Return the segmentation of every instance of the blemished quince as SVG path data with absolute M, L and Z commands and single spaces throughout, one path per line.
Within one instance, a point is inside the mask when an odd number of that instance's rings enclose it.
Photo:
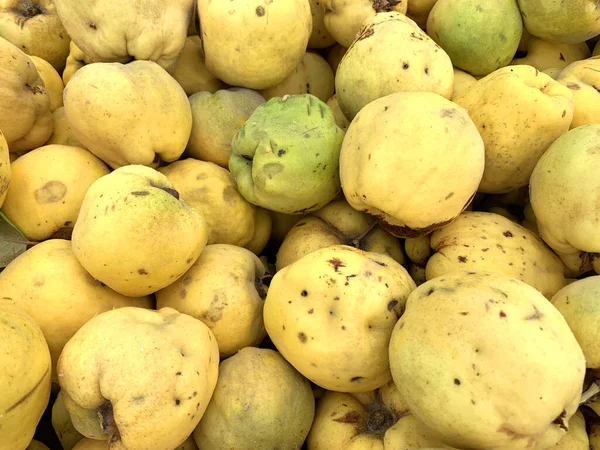
M 170 308 L 163 308 L 157 311 L 131 307 L 126 307 L 99 314 L 85 324 L 69 341 L 61 354 L 58 365 L 58 372 L 62 395 L 66 407 L 72 417 L 82 411 L 88 411 L 97 430 L 108 441 L 107 448 L 111 450 L 140 450 L 177 447 L 189 437 L 205 412 L 217 382 L 219 358 L 217 342 L 211 331 L 200 321 Z
M 232 245 L 222 244 L 213 244 L 205 247 L 197 261 L 179 280 L 156 293 L 157 307 L 171 307 L 200 320 L 212 330 L 219 346 L 220 355 L 224 358 L 231 356 L 243 348 L 260 344 L 266 335 L 263 322 L 263 307 L 268 288 L 263 282 L 266 274 L 266 269 L 260 259 L 249 250 Z
M 168 162 L 177 160 L 185 149 L 192 129 L 192 114 L 187 96 L 178 82 L 156 63 L 149 61 L 135 61 L 127 64 L 115 63 L 94 63 L 85 65 L 72 76 L 64 90 L 64 111 L 74 137 L 93 153 L 114 169 L 129 164 L 157 165 L 159 159 Z
M 343 142 L 340 158 L 340 172 L 343 191 L 349 204 L 354 208 L 374 216 L 385 230 L 398 237 L 414 237 L 427 234 L 451 222 L 468 206 L 475 194 L 484 171 L 484 143 L 467 110 L 439 95 L 429 92 L 401 92 L 375 100 L 361 110 L 349 127 Z
M 454 102 L 469 111 L 469 115 L 476 126 L 485 144 L 485 170 L 478 191 L 491 194 L 501 194 L 527 185 L 531 174 L 537 162 L 553 141 L 568 130 L 573 116 L 573 96 L 567 88 L 532 66 L 518 65 L 500 68 L 479 80 L 454 98 Z
M 87 55 L 71 40 L 69 47 L 69 54 L 66 61 L 66 66 L 62 73 L 62 77 L 65 87 L 72 77 L 78 70 L 86 65 L 94 62 L 92 58 Z
M 0 36 L 0 128 L 8 144 L 10 152 L 21 154 L 43 145 L 53 132 L 53 124 L 50 97 L 38 72 L 33 62 L 24 52 L 7 40 Z
M 208 450 L 229 448 L 239 450 L 250 450 L 274 448 L 285 449 L 300 449 L 308 434 L 314 417 L 315 405 L 314 396 L 309 382 L 275 350 L 246 347 L 220 364 L 218 381 L 209 405 L 193 435 L 198 448 Z
M 447 444 L 459 448 L 484 449 L 513 449 L 548 448 L 556 443 L 566 431 L 569 419 L 576 412 L 581 396 L 586 368 L 584 354 L 563 316 L 539 291 L 525 283 L 509 276 L 482 271 L 455 271 L 427 281 L 412 292 L 407 300 L 405 312 L 395 325 L 390 341 L 389 354 L 391 371 L 394 381 L 411 412 L 424 423 Z
M 560 72 L 557 77 L 557 81 L 570 89 L 573 95 L 574 112 L 573 119 L 570 126 L 571 129 L 588 124 L 600 124 L 600 55 L 571 63 Z
M 363 392 L 375 389 L 390 381 L 388 350 L 389 336 L 394 325 L 402 313 L 406 298 L 416 286 L 406 270 L 390 256 L 364 251 L 346 245 L 334 245 L 311 252 L 276 273 L 271 281 L 264 308 L 264 320 L 266 329 L 273 343 L 285 358 L 301 373 L 315 384 L 326 389 L 343 392 Z
M 333 200 L 340 191 L 339 168 L 339 155 L 345 132 L 337 126 L 333 113 L 327 104 L 311 94 L 302 94 L 273 98 L 256 108 L 234 137 L 232 143 L 232 155 L 229 161 L 229 169 L 236 180 L 239 191 L 249 202 L 267 209 L 288 214 L 302 214 L 316 210 Z
M 343 46 L 348 47 L 352 44 L 364 21 L 378 13 L 394 11 L 398 13 L 405 14 L 407 10 L 407 0 L 387 0 L 381 1 L 375 0 L 347 0 L 342 2 L 335 0 L 324 0 L 320 2 L 324 12 L 323 21 L 326 29 L 337 42 Z
M 124 306 L 132 306 L 152 308 L 152 300 L 148 297 L 133 298 L 119 294 L 91 277 L 80 264 L 73 253 L 70 241 L 62 239 L 49 239 L 30 248 L 9 263 L 0 274 L 0 291 L 4 300 L 16 305 L 31 315 L 41 329 L 50 349 L 53 371 L 53 381 L 57 381 L 56 366 L 60 354 L 64 346 L 80 327 L 99 313 Z
M 573 62 L 586 59 L 591 56 L 589 48 L 585 42 L 573 44 L 567 44 L 551 42 L 535 37 L 530 37 L 526 49 L 526 55 L 520 58 L 516 58 L 511 61 L 511 65 L 530 65 L 541 71 L 552 69 L 563 69 Z
M 41 78 L 50 98 L 50 108 L 53 113 L 59 107 L 63 106 L 63 98 L 64 84 L 60 75 L 50 63 L 40 57 L 29 55 L 29 57 L 34 64 Z
M 211 0 L 198 0 L 199 35 L 201 39 L 205 64 L 208 70 L 229 85 L 257 89 L 263 89 L 276 85 L 284 80 L 299 64 L 306 50 L 312 29 L 312 16 L 309 0 L 264 1 L 259 3 L 254 0 L 243 0 L 235 2 L 215 2 Z M 243 33 L 239 32 L 243 25 Z
M 574 128 L 556 139 L 540 159 L 532 173 L 529 186 L 530 199 L 540 236 L 561 258 L 567 267 L 573 271 L 592 270 L 586 266 L 589 260 L 583 252 L 600 253 L 600 233 L 598 233 L 598 223 L 600 219 L 600 211 L 598 205 L 597 193 L 600 188 L 600 180 L 595 170 L 589 170 L 600 165 L 600 124 L 591 124 Z
M 8 145 L 4 136 L 4 135 L 0 129 L 0 207 L 2 207 L 4 201 L 8 191 L 10 185 L 12 172 L 11 168 L 10 155 Z
M 0 449 L 25 450 L 34 436 L 35 431 L 50 398 L 51 378 L 52 369 L 49 350 L 41 330 L 32 317 L 21 309 L 0 298 L 0 339 L 3 343 L 0 355 L 0 431 Z
M 362 108 L 381 97 L 400 92 L 432 92 L 448 99 L 452 97 L 454 82 L 454 74 L 452 62 L 447 53 L 409 18 L 399 12 L 383 12 L 370 17 L 364 21 L 356 38 L 346 52 L 339 65 L 335 77 L 335 85 L 336 93 L 341 109 L 348 120 L 353 120 Z
M 95 278 L 121 294 L 129 296 L 143 296 L 157 291 L 176 281 L 193 265 L 207 242 L 208 228 L 206 221 L 202 215 L 183 201 L 167 177 L 154 169 L 141 165 L 128 165 L 120 168 L 100 178 L 92 184 L 86 193 L 72 235 L 73 252 L 83 267 Z
M 335 38 L 330 34 L 324 23 L 325 8 L 324 10 L 321 0 L 309 0 L 312 17 L 312 29 L 308 44 L 308 48 L 317 49 L 332 47 L 336 42 Z
M 64 404 L 61 392 L 59 390 L 51 409 L 51 423 L 55 433 L 61 445 L 63 450 L 72 450 L 78 442 L 85 437 L 75 429 L 71 418 Z M 105 444 L 105 448 L 101 450 L 106 450 L 106 441 Z
M 28 240 L 39 241 L 51 238 L 54 234 L 63 230 L 71 230 L 76 222 L 84 197 L 88 189 L 95 181 L 109 173 L 109 168 L 99 159 L 86 149 L 62 145 L 45 145 L 23 155 L 11 165 L 12 179 L 1 211 L 20 231 Z
M 163 68 L 172 71 L 185 44 L 195 0 L 177 0 L 166 2 L 158 0 L 146 0 L 143 6 L 135 2 L 121 2 L 117 0 L 103 0 L 91 3 L 74 0 L 54 0 L 58 15 L 68 34 L 80 49 L 96 62 L 113 62 L 126 63 L 132 60 L 146 60 L 153 61 Z

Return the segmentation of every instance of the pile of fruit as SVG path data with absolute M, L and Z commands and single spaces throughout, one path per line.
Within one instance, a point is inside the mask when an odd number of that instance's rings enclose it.
M 510 450 L 600 450 L 600 4 L 599 0 L 5 0 L 0 7 L 0 450 L 396 450 L 429 449 Z

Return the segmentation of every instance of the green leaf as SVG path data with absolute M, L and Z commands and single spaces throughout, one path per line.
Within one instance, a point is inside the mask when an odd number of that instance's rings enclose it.
M 0 269 L 5 267 L 14 259 L 26 250 L 28 245 L 33 243 L 28 241 L 10 221 L 0 211 Z

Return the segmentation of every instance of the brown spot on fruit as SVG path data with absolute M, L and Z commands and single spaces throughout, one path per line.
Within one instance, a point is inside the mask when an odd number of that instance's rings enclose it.
M 227 186 L 223 191 L 222 197 L 225 202 L 229 204 L 232 204 L 235 200 L 238 195 L 239 195 L 237 189 L 233 186 Z
M 511 232 L 507 230 L 508 231 L 503 232 L 503 234 L 505 237 L 509 237 L 512 238 L 513 236 L 512 232 Z
M 56 181 L 49 181 L 40 188 L 34 191 L 34 196 L 37 203 L 42 204 L 46 204 L 55 203 L 63 199 L 67 192 L 67 188 L 62 182 Z
M 537 309 L 535 305 L 533 307 L 534 311 L 533 314 L 530 315 L 525 318 L 525 320 L 538 320 L 542 318 L 543 316 L 543 314 Z
M 97 25 L 92 21 L 87 21 L 86 24 L 88 27 L 94 30 L 97 30 Z
M 148 191 L 134 191 L 130 193 L 132 194 L 130 195 L 137 196 L 146 196 L 150 194 Z
M 568 428 L 566 420 L 566 410 L 563 410 L 560 414 L 552 423 L 559 426 L 559 428 L 564 429 L 562 430 L 568 431 Z
M 468 259 L 467 258 L 466 256 L 458 256 L 458 261 L 461 263 L 466 263 Z
M 305 333 L 301 332 L 299 333 L 298 334 L 298 338 L 301 343 L 305 343 L 307 341 L 307 337 Z
M 389 302 L 387 306 L 388 311 L 391 311 L 398 305 L 399 301 L 397 300 L 393 300 Z
M 358 412 L 354 411 L 350 411 L 343 416 L 336 419 L 331 419 L 334 421 L 340 423 L 354 424 L 358 424 L 360 422 L 361 418 L 360 414 Z
M 500 311 L 499 313 L 499 317 L 502 318 L 506 318 L 507 316 L 505 312 L 504 311 Z
M 346 267 L 344 263 L 338 258 L 333 258 L 329 260 L 328 259 L 328 263 L 333 266 L 335 272 L 338 272 L 338 269 L 341 267 Z
M 363 379 L 365 377 L 359 376 L 355 376 L 350 379 L 351 382 L 357 382 Z
M 262 6 L 258 6 L 255 11 L 256 15 L 259 17 L 261 17 L 265 15 L 265 8 Z
M 454 379 L 454 384 L 458 386 L 461 385 L 461 381 L 457 378 Z
M 100 424 L 102 429 L 104 433 L 108 435 L 111 442 L 115 442 L 120 440 L 120 434 L 114 418 L 112 403 L 108 399 L 97 409 L 97 413 L 100 419 Z

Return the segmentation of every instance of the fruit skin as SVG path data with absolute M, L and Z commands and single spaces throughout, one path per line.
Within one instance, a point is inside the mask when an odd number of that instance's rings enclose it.
M 598 88 L 600 85 L 600 55 L 583 60 L 574 62 L 561 71 L 556 80 L 570 89 L 573 94 L 574 114 L 570 127 L 572 129 L 589 124 L 600 124 L 600 91 Z
M 428 92 L 406 92 L 389 95 L 374 101 L 361 110 L 349 127 L 343 143 L 340 158 L 340 170 L 342 187 L 348 202 L 354 208 L 375 216 L 383 229 L 398 237 L 414 237 L 426 234 L 451 222 L 469 204 L 477 189 L 484 169 L 484 146 L 480 135 L 465 109 L 436 94 Z
M 476 0 L 439 0 L 433 7 L 428 17 L 427 24 L 427 34 L 440 45 L 452 59 L 453 65 L 475 76 L 484 76 L 501 67 L 508 65 L 517 50 L 522 34 L 523 24 L 520 12 L 516 0 L 494 0 L 483 2 Z
M 29 54 L 29 57 L 34 64 L 42 80 L 50 98 L 50 108 L 52 112 L 63 105 L 63 95 L 64 85 L 61 76 L 52 65 L 43 59 Z
M 53 127 L 50 97 L 32 60 L 23 52 L 7 40 L 0 37 L 0 127 L 8 144 L 10 152 L 21 154 L 43 145 L 52 133 Z
M 198 320 L 167 307 L 156 311 L 132 307 L 126 307 L 99 314 L 85 324 L 65 346 L 58 363 L 59 380 L 66 408 L 73 417 L 73 411 L 84 410 L 96 415 L 96 426 L 104 432 L 109 442 L 108 449 L 145 450 L 159 448 L 174 448 L 186 440 L 198 423 L 205 410 L 217 382 L 219 357 L 216 340 L 210 329 Z
M 428 280 L 459 270 L 488 271 L 511 276 L 525 282 L 538 290 L 549 299 L 565 286 L 564 265 L 558 256 L 535 234 L 506 218 L 494 213 L 465 211 L 453 223 L 433 233 L 431 237 L 431 247 L 436 251 L 428 260 L 426 268 L 426 276 Z
M 12 176 L 12 171 L 10 159 L 9 152 L 8 144 L 1 130 L 0 131 L 0 207 L 2 207 L 9 188 Z
M 453 67 L 450 58 L 441 47 L 419 28 L 412 20 L 397 12 L 385 12 L 369 17 L 362 25 L 359 33 L 344 55 L 337 69 L 335 80 L 336 93 L 341 110 L 348 119 L 352 120 L 362 108 L 371 102 L 387 95 L 399 92 L 433 92 L 448 99 L 452 97 L 454 81 Z
M 160 168 L 159 172 L 166 176 L 179 193 L 179 198 L 202 215 L 207 224 L 208 233 L 207 244 L 230 244 L 242 247 L 249 243 L 254 236 L 256 228 L 256 207 L 245 200 L 242 195 L 238 192 L 234 178 L 227 170 L 213 163 L 187 158 L 173 163 L 165 167 Z
M 167 72 L 151 61 L 135 61 L 127 64 L 113 63 L 94 63 L 86 65 L 76 72 L 66 86 L 64 92 L 64 103 L 65 113 L 73 134 L 84 146 L 114 169 L 129 164 L 157 165 L 159 158 L 166 162 L 176 161 L 185 149 L 192 129 L 192 116 L 189 101 L 183 89 Z
M 339 44 L 346 47 L 350 46 L 355 38 L 365 20 L 374 17 L 377 13 L 394 11 L 401 14 L 405 14 L 407 10 L 407 0 L 386 1 L 362 0 L 321 0 L 324 11 L 324 15 L 323 19 L 325 27 Z
M 212 94 L 205 91 L 197 92 L 189 97 L 192 114 L 192 128 L 190 138 L 187 145 L 187 153 L 194 158 L 215 163 L 227 169 L 231 153 L 231 147 L 232 139 L 257 107 L 265 103 L 264 97 L 255 91 L 248 89 L 235 87 L 227 89 L 222 89 Z
M 551 42 L 574 44 L 582 42 L 600 34 L 600 11 L 596 0 L 575 0 L 569 1 L 568 6 L 561 0 L 518 0 L 519 5 L 525 26 L 531 34 Z
M 460 92 L 461 92 L 468 87 L 477 82 L 477 79 L 468 73 L 454 67 L 454 86 L 452 98 L 453 102 Z
M 206 221 L 200 213 L 181 200 L 166 176 L 151 168 L 139 165 L 122 167 L 99 179 L 90 186 L 83 201 L 72 235 L 73 252 L 84 268 L 95 278 L 123 295 L 132 296 L 148 295 L 171 284 L 185 273 L 197 259 L 206 244 L 208 232 Z
M 60 391 L 59 391 L 52 406 L 51 415 L 51 420 L 52 426 L 59 440 L 63 450 L 72 450 L 79 441 L 85 437 L 75 429 L 68 411 L 67 411 Z M 106 444 L 105 446 L 102 450 L 106 450 Z
M 70 125 L 66 119 L 63 105 L 55 110 L 52 114 L 54 125 L 54 129 L 52 134 L 45 145 L 49 145 L 54 144 L 85 148 L 72 134 Z
M 514 278 L 483 271 L 476 272 L 456 271 L 425 282 L 410 294 L 404 314 L 395 325 L 389 346 L 390 364 L 393 379 L 411 412 L 440 436 L 443 442 L 458 448 L 487 449 L 504 449 L 547 448 L 558 441 L 568 421 L 577 409 L 585 375 L 585 357 L 567 323 L 558 310 L 536 289 Z
M 505 193 L 528 184 L 530 176 L 537 162 L 553 141 L 568 130 L 573 116 L 573 97 L 570 91 L 547 75 L 541 73 L 533 67 L 524 65 L 503 67 L 484 77 L 455 97 L 454 102 L 467 109 L 485 144 L 485 171 L 479 187 L 479 192 L 495 194 Z
M 408 5 L 407 12 L 407 16 L 417 23 L 422 29 L 425 29 L 428 17 L 432 9 L 438 0 L 409 0 Z
M 324 22 L 325 9 L 322 5 L 322 0 L 309 0 L 312 17 L 312 29 L 308 43 L 308 48 L 318 49 L 332 47 L 336 42 L 335 38 L 328 32 Z
M 275 350 L 246 347 L 220 364 L 219 369 L 219 377 L 214 393 L 203 417 L 193 434 L 196 443 L 200 449 L 233 449 L 246 450 L 277 448 L 284 450 L 292 450 L 299 449 L 307 436 L 313 420 L 315 408 L 314 396 L 309 382 L 299 373 Z
M 19 307 L 32 316 L 42 331 L 50 350 L 53 372 L 52 381 L 57 382 L 56 364 L 62 349 L 75 332 L 89 320 L 99 313 L 119 307 L 132 306 L 152 308 L 153 303 L 149 297 L 132 298 L 117 293 L 90 276 L 79 263 L 72 250 L 70 241 L 62 239 L 49 239 L 32 247 L 13 260 L 0 274 L 0 291 L 4 300 Z
M 8 190 L 2 211 L 27 239 L 34 241 L 40 241 L 51 238 L 58 231 L 71 229 L 76 221 L 85 195 L 88 189 L 96 180 L 109 173 L 108 167 L 99 159 L 83 148 L 59 145 L 45 145 L 23 155 L 12 164 L 12 180 Z
M 221 89 L 225 89 L 226 85 L 214 75 L 207 70 L 202 60 L 202 44 L 198 35 L 193 36 L 188 36 L 184 47 L 178 58 L 177 63 L 173 71 L 172 75 L 182 87 L 187 95 L 190 96 L 196 93 L 205 91 L 210 93 L 214 93 Z
M 600 124 L 581 125 L 557 138 L 540 159 L 532 173 L 529 188 L 531 205 L 534 212 L 541 237 L 561 258 L 570 269 L 577 271 L 585 261 L 580 258 L 580 252 L 600 253 L 600 236 L 597 231 L 597 224 L 600 219 L 600 212 L 597 207 L 597 193 L 600 188 L 600 180 L 589 167 L 596 167 L 600 162 L 600 154 L 597 149 L 600 141 Z
M 47 446 L 40 442 L 36 440 L 32 440 L 27 448 L 27 450 L 50 450 Z
M 236 180 L 240 193 L 251 203 L 278 212 L 289 214 L 304 214 L 318 209 L 332 200 L 340 191 L 339 168 L 339 154 L 345 133 L 337 125 L 332 111 L 326 104 L 311 94 L 303 94 L 272 98 L 255 110 L 232 140 L 232 155 L 229 162 L 229 168 Z
M 264 320 L 266 329 L 272 341 L 284 357 L 301 373 L 315 384 L 329 390 L 345 392 L 366 392 L 377 388 L 390 381 L 390 376 L 387 349 L 391 330 L 403 310 L 405 299 L 416 286 L 404 268 L 390 257 L 357 249 L 343 245 L 334 245 L 310 253 L 276 273 L 271 282 L 264 307 Z
M 74 446 L 72 450 L 107 450 L 107 440 L 99 440 L 95 439 L 83 438 Z
M 92 3 L 80 2 L 76 0 L 54 0 L 58 15 L 68 34 L 79 48 L 96 62 L 111 62 L 128 63 L 131 59 L 154 61 L 165 70 L 172 71 L 185 44 L 188 28 L 195 0 L 176 0 L 165 3 L 159 0 L 148 0 L 143 3 L 135 2 L 123 3 L 117 0 L 103 0 Z
M 257 89 L 264 89 L 281 83 L 299 64 L 306 49 L 312 29 L 312 18 L 309 0 L 289 0 L 285 2 L 263 2 L 259 4 L 253 0 L 236 1 L 234 6 L 228 2 L 214 2 L 210 0 L 198 0 L 199 31 L 202 41 L 205 64 L 209 71 L 229 85 Z M 244 33 L 238 32 L 243 25 Z
M 599 330 L 600 318 L 600 276 L 592 276 L 574 282 L 564 287 L 553 296 L 551 301 L 566 319 L 585 355 L 587 367 L 594 369 L 600 368 L 600 352 L 597 345 L 600 334 Z
M 193 266 L 177 281 L 156 293 L 157 308 L 170 307 L 196 318 L 206 324 L 214 334 L 218 344 L 221 357 L 226 358 L 246 347 L 259 345 L 266 335 L 263 322 L 263 312 L 264 300 L 268 289 L 262 280 L 267 272 L 260 259 L 247 249 L 228 244 L 215 244 L 206 246 Z
M 541 71 L 554 68 L 561 69 L 576 61 L 587 59 L 591 56 L 589 48 L 585 42 L 574 44 L 565 44 L 549 42 L 536 37 L 531 37 L 528 41 L 526 49 L 526 56 L 522 58 L 516 58 L 511 61 L 511 65 L 530 65 Z
M 32 439 L 37 426 L 49 401 L 52 369 L 50 359 L 50 353 L 42 332 L 31 316 L 21 309 L 12 305 L 0 299 L 0 337 L 3 343 L 0 355 L 0 410 L 0 449 L 25 450 Z
M 55 3 L 51 0 L 5 0 L 0 7 L 0 36 L 6 39 L 26 53 L 43 59 L 53 66 L 59 73 L 65 68 L 65 62 L 69 52 L 70 38 L 63 26 L 56 10 Z
M 588 434 L 586 430 L 586 424 L 584 416 L 579 409 L 576 414 L 573 415 L 569 421 L 568 431 L 554 447 L 551 448 L 554 450 L 590 450 L 590 439 L 588 438 Z
M 92 58 L 84 53 L 72 40 L 69 46 L 69 54 L 66 61 L 66 65 L 64 70 L 62 73 L 62 77 L 65 87 L 74 74 L 81 68 L 86 65 L 94 62 Z

